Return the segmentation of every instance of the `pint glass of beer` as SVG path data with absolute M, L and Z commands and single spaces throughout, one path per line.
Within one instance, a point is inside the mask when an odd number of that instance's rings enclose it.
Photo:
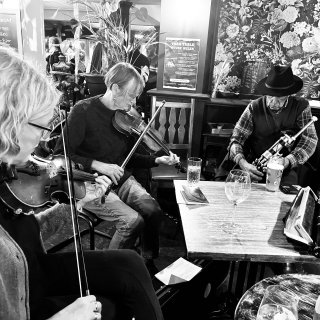
M 275 192 L 279 190 L 279 188 L 284 168 L 283 158 L 277 157 L 275 157 L 270 159 L 267 165 L 266 185 L 266 189 L 269 191 Z

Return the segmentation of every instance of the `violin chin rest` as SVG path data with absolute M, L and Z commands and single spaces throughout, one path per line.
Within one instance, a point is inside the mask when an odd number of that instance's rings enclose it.
M 40 173 L 35 171 L 30 168 L 24 167 L 26 168 L 17 168 L 17 172 L 23 173 L 33 176 L 40 176 Z

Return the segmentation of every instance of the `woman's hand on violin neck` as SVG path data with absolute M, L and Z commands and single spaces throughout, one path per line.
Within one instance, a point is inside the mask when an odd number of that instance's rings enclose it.
M 175 154 L 171 152 L 169 156 L 163 156 L 156 158 L 155 163 L 158 164 L 162 164 L 175 165 L 175 164 L 180 162 L 180 158 Z
M 98 172 L 109 177 L 116 186 L 118 183 L 118 182 L 123 175 L 124 173 L 124 169 L 119 166 L 115 164 L 110 164 L 102 162 L 95 160 L 93 160 L 91 167 L 93 170 Z
M 101 320 L 101 311 L 102 307 L 100 302 L 96 301 L 96 297 L 91 295 L 79 298 L 56 314 L 52 317 L 47 320 Z

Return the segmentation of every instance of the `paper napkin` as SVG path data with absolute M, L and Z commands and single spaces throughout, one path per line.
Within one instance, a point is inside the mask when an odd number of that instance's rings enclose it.
M 183 190 L 181 190 L 181 193 L 187 205 L 188 204 L 194 204 L 205 203 L 209 203 L 207 199 L 199 187 L 190 187 L 182 184 Z
M 166 285 L 168 285 L 180 283 L 184 282 L 189 281 L 197 274 L 201 271 L 202 268 L 180 257 L 180 258 L 158 273 L 154 276 Z

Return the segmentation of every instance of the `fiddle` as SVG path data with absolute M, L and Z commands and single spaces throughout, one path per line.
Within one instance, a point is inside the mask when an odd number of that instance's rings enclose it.
M 15 214 L 28 213 L 32 213 L 34 209 L 54 204 L 63 197 L 68 197 L 68 183 L 66 177 L 65 160 L 60 155 L 50 160 L 43 159 L 35 156 L 23 166 L 16 166 L 16 175 L 15 179 L 11 179 L 0 184 L 0 198 L 9 208 L 13 210 Z M 73 169 L 75 197 L 77 200 L 85 197 L 86 191 L 84 181 L 95 182 L 96 176 L 77 169 Z
M 128 136 L 134 136 L 135 138 L 139 137 L 146 128 L 147 124 L 143 120 L 141 116 L 135 108 L 131 108 L 129 112 L 125 112 L 124 110 L 117 110 L 112 120 L 113 126 L 120 132 Z M 166 155 L 170 155 L 170 150 L 159 132 L 153 128 L 149 127 L 146 132 L 143 136 L 142 141 L 144 147 L 151 153 L 155 153 L 159 151 L 164 151 Z M 183 167 L 179 161 L 175 166 L 180 172 L 185 173 L 187 169 Z

